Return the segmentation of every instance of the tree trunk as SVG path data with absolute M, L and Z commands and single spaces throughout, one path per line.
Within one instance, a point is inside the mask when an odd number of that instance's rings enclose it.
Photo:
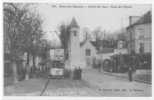
M 74 70 L 71 70 L 70 74 L 70 78 L 73 79 L 74 79 Z
M 36 66 L 35 60 L 35 56 L 33 56 L 33 72 L 35 72 Z
M 27 63 L 25 68 L 26 70 L 25 76 L 25 80 L 29 80 L 29 53 L 27 53 Z
M 29 74 L 30 70 L 29 69 L 29 65 L 27 63 L 26 68 L 25 80 L 29 80 Z
M 14 80 L 13 78 L 14 83 L 17 83 L 18 81 L 18 76 L 17 69 L 17 65 L 15 61 L 13 62 L 12 63 L 13 75 Z
M 27 63 L 29 66 L 29 53 L 27 51 Z

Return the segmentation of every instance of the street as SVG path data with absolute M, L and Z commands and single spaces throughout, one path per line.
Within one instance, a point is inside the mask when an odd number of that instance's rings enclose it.
M 103 74 L 103 72 L 99 73 L 98 70 L 90 70 L 92 69 L 85 71 L 83 75 L 84 80 L 88 81 L 90 85 L 91 83 L 92 85 L 97 87 L 97 91 L 99 91 L 102 96 L 111 96 L 109 97 L 114 96 L 151 96 L 151 92 L 152 90 L 151 85 L 145 84 L 146 83 L 141 83 L 133 81 L 134 82 L 128 82 L 130 81 L 126 78 L 122 78 L 113 76 L 108 76 L 110 75 Z
M 61 79 L 49 79 L 49 82 L 45 88 L 45 86 L 48 79 L 46 78 L 31 79 L 26 81 L 22 81 L 14 85 L 5 87 L 5 91 L 4 93 L 7 97 L 7 95 L 18 96 L 40 96 L 38 95 L 47 96 L 103 96 L 107 97 L 116 96 L 151 96 L 151 85 L 143 83 L 135 82 L 130 82 L 126 79 L 107 75 L 102 72 L 98 72 L 98 70 L 92 69 L 87 69 L 83 71 L 82 76 L 82 80 Z

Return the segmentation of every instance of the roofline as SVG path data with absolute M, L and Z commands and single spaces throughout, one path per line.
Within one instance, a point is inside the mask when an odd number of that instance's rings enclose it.
M 136 23 L 128 26 L 126 27 L 127 31 L 128 29 L 133 27 L 137 25 L 150 24 L 152 23 L 150 22 L 151 23 L 148 22 L 146 23 Z
M 127 30 L 130 28 L 135 26 L 136 25 L 149 24 L 153 22 L 149 22 L 139 23 L 139 22 L 141 19 L 142 18 L 150 12 L 152 12 L 150 10 L 148 11 L 140 17 L 138 21 L 133 24 L 126 27 Z

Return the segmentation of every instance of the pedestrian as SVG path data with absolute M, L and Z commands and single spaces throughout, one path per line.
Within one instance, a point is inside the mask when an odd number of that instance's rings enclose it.
M 79 69 L 79 80 L 81 80 L 82 74 L 82 68 L 81 70 L 80 65 L 78 71 Z
M 136 62 L 135 61 L 135 53 L 136 52 L 132 51 L 130 57 L 129 56 L 130 60 L 130 63 L 128 71 L 128 75 L 130 83 L 132 80 L 133 82 L 133 77 L 132 76 L 134 68 Z
M 102 66 L 101 61 L 99 61 L 98 68 L 99 72 L 101 72 L 101 64 Z
M 131 83 L 133 79 L 132 78 L 132 67 L 129 67 L 128 74 L 129 80 Z

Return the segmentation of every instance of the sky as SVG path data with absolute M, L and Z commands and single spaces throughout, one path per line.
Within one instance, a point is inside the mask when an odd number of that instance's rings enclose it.
M 43 4 L 38 4 L 37 7 L 37 9 L 41 16 L 43 20 L 43 29 L 46 33 L 46 38 L 50 40 L 56 40 L 57 37 L 56 36 L 54 33 L 55 30 L 57 30 L 58 26 L 59 25 L 64 22 L 65 23 L 70 23 L 72 17 L 75 17 L 77 22 L 79 25 L 81 29 L 85 27 L 87 27 L 91 30 L 93 30 L 98 27 L 100 27 L 104 30 L 111 32 L 111 33 L 116 31 L 129 25 L 129 16 L 141 16 L 148 11 L 152 9 L 151 6 L 152 5 L 145 4 L 147 5 L 140 4 L 134 5 L 130 4 L 125 5 L 120 4 L 93 4 L 93 5 L 95 8 L 87 8 L 88 4 L 82 4 L 83 8 L 79 7 L 80 8 L 73 8 L 74 5 L 81 6 L 81 4 Z M 102 7 L 100 8 L 96 8 L 96 6 L 99 5 Z M 65 6 L 65 7 L 60 8 L 59 5 Z M 66 6 L 71 6 L 71 8 L 67 7 Z M 102 6 L 106 7 L 108 8 L 103 8 Z M 121 6 L 120 8 L 116 8 L 119 6 Z M 57 6 L 55 7 L 54 5 L 55 5 Z

